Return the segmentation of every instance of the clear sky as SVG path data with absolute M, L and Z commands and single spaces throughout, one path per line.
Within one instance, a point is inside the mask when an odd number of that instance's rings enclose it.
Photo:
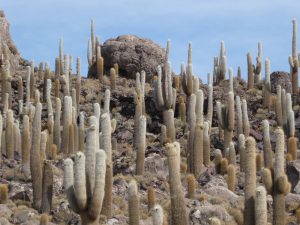
M 193 63 L 195 73 L 206 81 L 206 72 L 212 72 L 213 57 L 219 54 L 220 42 L 224 39 L 227 53 L 227 67 L 232 67 L 235 75 L 238 65 L 242 66 L 242 73 L 245 78 L 247 72 L 246 55 L 249 50 L 252 54 L 254 60 L 257 53 L 257 41 L 263 41 L 263 58 L 267 57 L 271 58 L 271 70 L 282 70 L 289 71 L 288 57 L 291 53 L 292 25 L 292 18 L 297 18 L 299 22 L 300 0 L 209 0 L 108 0 L 104 1 L 98 0 L 0 0 L 0 7 L 4 9 L 11 26 L 13 38 L 23 57 L 36 62 L 47 61 L 54 69 L 54 60 L 58 53 L 59 38 L 63 36 L 65 53 L 72 54 L 73 58 L 80 56 L 82 60 L 82 74 L 87 74 L 87 62 L 86 55 L 87 43 L 90 33 L 90 19 L 94 17 L 95 27 L 95 34 L 100 36 L 101 42 L 109 38 L 124 34 L 133 34 L 143 37 L 149 38 L 163 46 L 168 38 L 171 39 L 171 60 L 174 71 L 179 72 L 181 62 L 187 62 L 187 47 L 190 40 L 193 45 Z

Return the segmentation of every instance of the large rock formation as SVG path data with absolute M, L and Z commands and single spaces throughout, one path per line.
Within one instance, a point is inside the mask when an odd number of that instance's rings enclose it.
M 0 60 L 0 65 L 2 65 L 4 60 L 8 59 L 10 64 L 10 69 L 11 73 L 14 73 L 17 69 L 19 65 L 20 57 L 20 55 L 11 37 L 9 29 L 9 24 L 7 20 L 3 11 L 0 11 Z
M 101 53 L 104 59 L 104 65 L 107 72 L 117 62 L 119 66 L 119 71 L 120 75 L 129 78 L 135 78 L 136 72 L 141 72 L 143 69 L 146 73 L 148 82 L 151 79 L 152 75 L 156 73 L 157 66 L 165 62 L 166 54 L 165 49 L 161 48 L 159 45 L 148 39 L 143 39 L 138 37 L 134 35 L 123 35 L 113 39 L 108 39 L 101 47 Z M 96 77 L 95 65 L 92 65 L 88 73 L 88 77 Z
M 292 89 L 291 79 L 290 81 L 289 73 L 281 71 L 275 71 L 270 75 L 271 83 L 271 89 L 272 93 L 276 93 L 277 92 L 276 89 L 277 85 L 279 85 L 286 90 L 287 93 L 291 93 Z

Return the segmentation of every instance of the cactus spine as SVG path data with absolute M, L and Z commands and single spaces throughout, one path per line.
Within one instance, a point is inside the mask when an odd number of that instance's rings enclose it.
M 139 204 L 139 200 L 137 188 L 137 184 L 135 180 L 131 180 L 133 181 L 130 181 L 128 189 L 128 200 L 129 218 L 129 225 L 139 225 L 140 216 L 140 212 L 139 208 L 140 208 Z
M 172 224 L 183 225 L 187 225 L 188 221 L 184 199 L 183 192 L 181 185 L 180 174 L 180 146 L 178 142 L 173 142 L 175 143 L 169 143 L 166 145 L 167 151 L 168 163 L 169 171 L 171 202 L 171 218 Z
M 249 136 L 246 140 L 246 146 L 245 159 L 246 157 L 245 166 L 245 182 L 244 187 L 245 197 L 244 218 L 244 224 L 247 225 L 251 225 L 253 220 L 255 216 L 255 210 L 254 210 L 256 182 L 256 158 L 255 160 L 256 154 L 256 143 L 254 138 L 250 137 Z

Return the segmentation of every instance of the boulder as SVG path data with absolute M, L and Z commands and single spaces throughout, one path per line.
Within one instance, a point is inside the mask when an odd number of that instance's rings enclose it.
M 287 169 L 287 174 L 290 184 L 291 182 L 292 187 L 291 189 L 293 193 L 300 194 L 300 160 L 296 160 L 288 163 L 287 166 L 286 171 Z
M 207 206 L 201 206 L 196 208 L 191 211 L 190 215 L 190 219 L 192 223 L 192 224 L 203 225 L 209 225 L 211 224 L 210 220 L 214 217 L 218 218 L 220 221 L 224 221 L 227 224 L 236 224 L 234 220 L 231 215 L 229 215 L 225 208 L 222 207 L 218 205 L 211 205 Z
M 143 69 L 146 73 L 146 77 L 147 81 L 150 81 L 152 76 L 156 74 L 157 66 L 165 62 L 166 54 L 165 50 L 157 44 L 150 40 L 141 38 L 134 35 L 123 35 L 116 38 L 107 39 L 101 47 L 101 53 L 104 59 L 104 65 L 107 72 L 116 62 L 119 67 L 119 74 L 125 77 L 134 79 L 137 72 L 141 72 Z M 96 68 L 94 64 L 89 68 L 88 77 L 96 77 Z
M 271 89 L 272 93 L 276 93 L 276 89 L 277 85 L 279 85 L 286 90 L 287 93 L 291 93 L 292 91 L 292 86 L 291 81 L 289 75 L 289 73 L 282 71 L 275 71 L 270 75 L 271 83 Z
M 0 57 L 2 54 L 6 55 L 7 59 L 9 60 L 11 73 L 14 73 L 18 68 L 20 60 L 20 55 L 11 37 L 9 28 L 9 24 L 5 16 L 4 11 L 0 11 Z M 4 61 L 0 60 L 0 65 L 2 65 Z M 6 53 L 4 52 L 7 51 Z

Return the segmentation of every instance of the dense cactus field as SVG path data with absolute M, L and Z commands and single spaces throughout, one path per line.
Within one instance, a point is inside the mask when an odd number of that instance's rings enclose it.
M 213 74 L 208 74 L 207 85 L 193 73 L 192 44 L 187 45 L 187 64 L 182 64 L 180 74 L 175 73 L 170 63 L 171 41 L 167 41 L 166 48 L 160 48 L 165 62 L 155 65 L 155 74 L 147 74 L 144 69 L 129 76 L 119 62 L 106 61 L 107 53 L 94 30 L 94 20 L 91 24 L 91 35 L 88 41 L 87 56 L 89 71 L 81 72 L 81 58 L 76 58 L 74 67 L 72 56 L 64 53 L 63 38 L 60 42 L 54 70 L 45 62 L 36 63 L 22 59 L 11 39 L 1 41 L 0 166 L 0 224 L 71 224 L 94 225 L 102 224 L 159 225 L 268 225 L 300 224 L 300 165 L 299 152 L 300 106 L 298 72 L 300 56 L 297 49 L 297 20 L 292 21 L 292 53 L 287 58 L 290 65 L 290 73 L 278 72 L 271 73 L 271 59 L 262 59 L 263 44 L 259 42 L 255 64 L 250 51 L 245 57 L 247 68 L 238 67 L 236 75 L 227 64 L 225 42 L 221 42 L 219 55 L 212 60 Z M 133 39 L 137 37 L 122 36 L 118 39 Z M 6 21 L 2 11 L 1 22 Z

